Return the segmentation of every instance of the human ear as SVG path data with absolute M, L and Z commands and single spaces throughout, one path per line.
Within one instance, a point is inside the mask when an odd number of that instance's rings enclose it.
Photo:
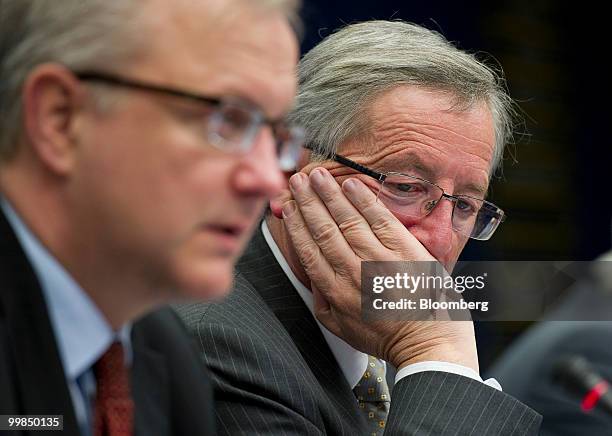
M 76 116 L 83 99 L 83 91 L 76 77 L 66 68 L 58 64 L 47 63 L 37 66 L 28 76 L 24 83 L 22 91 L 24 136 L 35 154 L 46 168 L 59 175 L 65 175 L 73 167 L 75 144 L 74 132 Z

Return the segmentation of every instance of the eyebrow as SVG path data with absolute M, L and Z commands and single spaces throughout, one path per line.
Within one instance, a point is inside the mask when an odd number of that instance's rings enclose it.
M 469 184 L 461 185 L 467 190 L 465 191 L 475 192 L 479 197 L 477 198 L 482 198 L 482 199 L 486 198 L 487 193 L 488 189 L 483 186 L 479 184 L 471 183 L 467 183 Z
M 412 170 L 418 171 L 423 178 L 434 180 L 435 178 L 435 174 L 433 169 L 423 161 L 419 155 L 413 152 L 409 152 L 404 155 L 401 160 L 395 159 L 385 160 L 383 157 L 383 162 L 379 167 L 380 170 L 384 172 L 391 172 L 408 173 L 408 175 L 415 175 L 413 174 L 409 174 L 411 169 Z M 406 170 L 406 166 L 410 168 L 410 170 Z

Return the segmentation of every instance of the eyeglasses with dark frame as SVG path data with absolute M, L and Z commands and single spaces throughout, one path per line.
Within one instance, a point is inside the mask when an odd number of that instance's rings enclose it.
M 157 93 L 191 100 L 212 107 L 212 112 L 206 120 L 207 124 L 208 140 L 211 144 L 222 151 L 246 153 L 253 147 L 257 135 L 262 127 L 266 125 L 270 126 L 276 142 L 276 149 L 280 168 L 284 171 L 289 171 L 294 169 L 301 152 L 304 138 L 303 128 L 293 126 L 288 126 L 284 119 L 273 120 L 266 117 L 260 109 L 243 101 L 201 95 L 182 90 L 118 76 L 114 74 L 87 71 L 74 73 L 79 80 L 99 83 Z
M 398 172 L 378 172 L 353 161 L 341 155 L 335 155 L 331 159 L 343 165 L 351 168 L 380 182 L 378 197 L 392 212 L 405 216 L 419 219 L 428 215 L 443 198 L 451 201 L 453 205 L 452 218 L 453 229 L 462 234 L 476 240 L 488 240 L 506 217 L 504 211 L 492 203 L 478 198 L 466 195 L 452 195 L 445 193 L 441 187 L 434 183 L 421 178 Z

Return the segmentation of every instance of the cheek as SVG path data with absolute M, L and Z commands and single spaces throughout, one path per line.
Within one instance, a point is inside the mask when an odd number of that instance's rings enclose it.
M 459 256 L 465 247 L 469 239 L 468 237 L 461 234 L 455 233 L 454 236 L 452 245 L 454 252 L 454 260 L 458 259 Z
M 228 186 L 229 174 L 231 169 L 227 162 L 196 153 L 187 153 L 183 155 L 174 157 L 163 162 L 152 171 L 156 172 L 152 176 L 157 178 L 156 183 L 166 204 L 173 204 L 178 207 L 190 207 L 210 209 L 215 205 L 214 200 L 224 196 L 224 187 Z
M 204 204 L 209 205 L 222 185 L 227 183 L 227 174 L 229 170 L 229 162 L 185 130 L 168 129 L 165 136 L 160 135 L 140 143 L 137 152 L 130 157 L 138 168 L 134 179 L 142 181 L 144 190 L 151 190 L 151 196 L 158 196 L 159 207 L 166 208 L 175 207 L 180 209 L 174 211 L 178 214 L 184 208 L 197 208 Z
M 80 198 L 90 198 L 91 207 L 97 207 L 112 211 L 115 220 L 127 229 L 132 229 L 133 237 L 150 238 L 151 242 L 166 243 L 182 238 L 212 213 L 214 204 L 223 197 L 230 170 L 227 161 L 216 156 L 200 144 L 191 143 L 180 137 L 159 136 L 155 138 L 145 132 L 141 135 L 110 130 L 102 141 L 98 141 L 83 159 L 79 168 L 79 177 L 90 192 Z
M 223 256 L 217 256 L 207 250 L 196 255 L 193 253 L 184 253 L 177 254 L 170 273 L 169 283 L 173 284 L 183 297 L 209 300 L 222 298 L 228 294 L 231 289 L 233 280 L 233 269 L 236 259 Z
M 419 218 L 404 216 L 394 212 L 394 215 L 429 252 L 441 262 L 447 265 L 456 261 L 467 242 L 469 238 L 462 235 L 452 229 L 448 222 L 434 222 L 431 217 Z

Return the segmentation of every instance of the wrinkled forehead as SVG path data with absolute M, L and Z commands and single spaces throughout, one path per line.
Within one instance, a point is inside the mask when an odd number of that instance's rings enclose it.
M 362 137 L 357 140 L 349 141 L 337 151 L 342 154 L 349 154 L 360 162 L 384 172 L 401 172 L 419 176 L 435 182 L 440 180 L 452 178 L 479 191 L 487 191 L 495 139 L 492 114 L 486 102 L 478 102 L 468 106 L 457 105 L 453 97 L 442 92 L 410 87 L 399 87 L 378 96 L 366 110 L 362 121 L 364 130 Z
M 451 157 L 453 151 L 472 154 L 489 163 L 491 162 L 495 141 L 495 135 L 493 117 L 489 106 L 483 101 L 477 101 L 469 104 L 461 102 L 453 95 L 443 91 L 426 89 L 410 86 L 401 86 L 387 91 L 376 97 L 368 107 L 364 109 L 364 120 L 365 134 L 370 140 L 369 148 L 366 153 L 376 153 L 387 147 L 398 147 L 419 144 L 428 146 Z

